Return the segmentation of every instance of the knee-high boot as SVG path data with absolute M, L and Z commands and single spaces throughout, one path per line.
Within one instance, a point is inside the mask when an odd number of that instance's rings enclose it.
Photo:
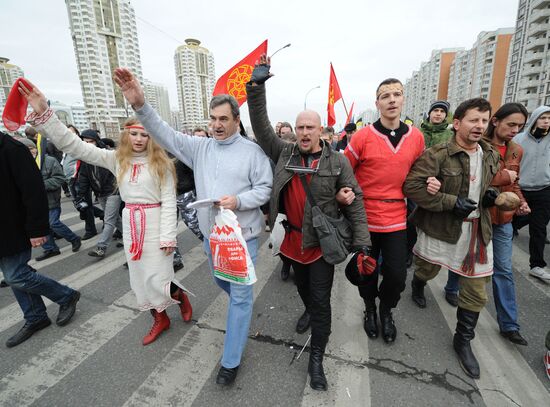
M 323 358 L 325 351 L 326 344 L 326 340 L 317 340 L 312 337 L 310 356 L 308 370 L 310 377 L 310 387 L 315 390 L 319 390 L 326 391 L 328 386 L 323 367 Z
M 453 340 L 453 346 L 459 360 L 460 365 L 467 375 L 475 379 L 479 379 L 480 375 L 480 370 L 478 362 L 471 348 L 470 342 L 475 336 L 474 330 L 478 320 L 479 312 L 470 311 L 459 307 L 457 310 L 457 325 Z

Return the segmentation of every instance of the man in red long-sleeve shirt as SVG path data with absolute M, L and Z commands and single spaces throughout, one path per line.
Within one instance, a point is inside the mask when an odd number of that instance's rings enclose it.
M 406 203 L 402 188 L 405 179 L 412 165 L 424 150 L 424 138 L 419 130 L 400 121 L 400 117 L 404 99 L 403 85 L 398 79 L 391 78 L 383 81 L 378 87 L 376 94 L 376 105 L 380 113 L 380 120 L 358 131 L 351 140 L 344 153 L 351 163 L 357 180 L 363 191 L 363 197 L 372 244 L 372 256 L 376 258 L 381 254 L 383 259 L 378 273 L 373 273 L 367 283 L 359 288 L 359 292 L 366 305 L 364 328 L 369 338 L 377 338 L 379 333 L 377 319 L 376 296 L 381 300 L 379 308 L 383 339 L 388 343 L 393 342 L 396 336 L 396 329 L 390 309 L 395 308 L 405 287 L 407 247 L 406 216 Z M 352 191 L 346 196 L 344 192 L 339 202 L 352 198 Z M 378 286 L 379 274 L 383 276 L 382 283 Z

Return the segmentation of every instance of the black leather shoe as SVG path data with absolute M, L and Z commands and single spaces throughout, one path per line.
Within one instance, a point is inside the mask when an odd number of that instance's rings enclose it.
M 82 243 L 81 242 L 81 238 L 79 237 L 78 239 L 71 243 L 72 247 L 72 252 L 77 252 L 80 248 Z
M 36 261 L 42 261 L 55 256 L 60 255 L 60 251 L 58 250 L 54 250 L 52 251 L 46 251 L 41 255 L 37 257 L 36 256 Z
M 445 298 L 446 300 L 451 306 L 456 307 L 458 306 L 458 294 L 454 293 L 445 292 Z
M 378 337 L 379 333 L 379 329 L 377 319 L 377 314 L 376 310 L 368 310 L 364 312 L 364 329 L 368 337 L 374 339 Z
M 327 381 L 325 376 L 323 367 L 322 363 L 324 354 L 324 349 L 318 346 L 311 345 L 311 350 L 308 368 L 308 370 L 310 377 L 310 387 L 315 390 L 326 391 L 328 387 Z
M 76 310 L 76 305 L 80 298 L 80 292 L 76 291 L 71 300 L 66 304 L 61 306 L 55 323 L 59 326 L 63 326 L 69 323 L 74 314 Z
M 239 366 L 238 366 L 234 368 L 224 368 L 226 367 L 221 366 L 216 378 L 216 383 L 222 385 L 226 386 L 231 384 L 234 382 L 237 375 L 238 370 Z
M 92 238 L 98 234 L 96 233 L 85 233 L 81 238 L 82 241 L 88 240 Z
M 307 310 L 306 310 L 299 319 L 296 325 L 296 332 L 300 334 L 302 334 L 306 332 L 310 327 L 310 315 Z
M 0 283 L 0 288 L 8 287 L 9 285 L 5 280 L 1 280 Z
M 42 320 L 31 324 L 27 323 L 13 336 L 8 339 L 6 343 L 6 347 L 10 348 L 18 345 L 30 338 L 33 334 L 51 325 L 51 321 L 48 317 Z
M 411 283 L 412 291 L 412 300 L 418 307 L 422 308 L 426 308 L 426 299 L 424 293 L 424 289 L 426 282 L 419 279 L 414 275 Z
M 513 343 L 518 345 L 527 346 L 528 342 L 524 339 L 518 330 L 516 330 L 512 331 L 500 332 L 501 336 L 502 336 L 507 339 Z
M 381 306 L 380 309 L 380 316 L 382 335 L 383 338 L 386 343 L 393 343 L 395 340 L 397 332 L 395 324 L 392 316 L 391 309 L 386 309 Z

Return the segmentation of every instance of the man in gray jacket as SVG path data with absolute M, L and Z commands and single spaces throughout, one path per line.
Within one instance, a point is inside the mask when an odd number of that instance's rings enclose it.
M 541 106 L 534 110 L 526 124 L 523 132 L 514 137 L 514 141 L 522 147 L 524 151 L 520 166 L 521 177 L 518 182 L 531 211 L 530 215 L 517 217 L 513 220 L 513 226 L 516 231 L 529 223 L 529 238 L 530 268 L 529 274 L 550 283 L 550 272 L 546 269 L 547 264 L 544 259 L 545 242 L 547 237 L 547 226 L 550 220 L 550 156 L 549 152 L 550 146 L 550 106 Z
M 273 178 L 269 160 L 260 147 L 239 134 L 240 115 L 238 103 L 233 97 L 226 95 L 215 96 L 210 102 L 210 125 L 213 134 L 212 138 L 190 136 L 177 132 L 164 122 L 149 104 L 145 102 L 143 90 L 138 81 L 128 69 L 118 68 L 115 72 L 115 80 L 120 87 L 125 97 L 136 112 L 138 119 L 149 133 L 163 147 L 194 171 L 195 185 L 198 200 L 210 198 L 218 200 L 217 206 L 232 210 L 237 217 L 252 260 L 255 264 L 259 241 L 258 237 L 264 226 L 263 216 L 260 207 L 269 200 Z M 217 384 L 228 385 L 235 380 L 247 339 L 253 304 L 253 287 L 224 281 L 214 277 L 215 281 L 229 296 L 229 306 L 223 356 L 216 380 Z M 212 256 L 209 239 L 217 209 L 211 206 L 198 209 L 199 226 L 205 239 L 203 243 L 212 269 Z

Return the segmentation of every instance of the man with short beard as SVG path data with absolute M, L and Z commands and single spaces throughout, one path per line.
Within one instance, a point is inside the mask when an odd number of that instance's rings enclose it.
M 349 205 L 341 208 L 342 214 L 350 221 L 353 232 L 353 247 L 364 256 L 369 256 L 369 238 L 366 226 L 366 219 L 361 197 L 361 192 L 347 159 L 332 149 L 329 143 L 320 139 L 322 129 L 320 116 L 314 111 L 303 111 L 297 115 L 295 129 L 298 142 L 290 144 L 278 138 L 270 125 L 266 107 L 265 82 L 271 76 L 269 61 L 263 54 L 246 88 L 251 122 L 258 143 L 276 165 L 270 208 L 270 224 L 272 228 L 279 210 L 287 214 L 286 231 L 280 251 L 285 260 L 290 262 L 295 273 L 295 282 L 306 310 L 297 323 L 296 332 L 303 333 L 311 326 L 311 350 L 309 364 L 310 386 L 316 390 L 327 390 L 327 383 L 322 364 L 324 352 L 331 330 L 331 309 L 330 298 L 335 266 L 325 261 L 313 223 L 311 206 L 302 182 L 307 182 L 313 198 L 324 214 L 334 218 L 339 218 L 340 210 L 335 199 L 337 191 L 344 187 L 351 189 L 359 198 Z
M 485 137 L 500 154 L 500 167 L 499 171 L 490 184 L 502 192 L 514 192 L 520 199 L 521 204 L 516 211 L 506 211 L 494 207 L 490 207 L 493 233 L 493 251 L 494 273 L 492 278 L 493 294 L 497 315 L 497 319 L 501 335 L 515 344 L 526 346 L 527 342 L 521 335 L 519 331 L 518 316 L 514 279 L 512 267 L 513 239 L 513 230 L 511 222 L 514 214 L 523 215 L 530 213 L 530 209 L 519 187 L 519 171 L 524 149 L 512 140 L 523 127 L 528 115 L 527 111 L 524 106 L 518 103 L 506 103 L 499 108 L 493 116 L 486 132 Z M 454 306 L 458 305 L 459 275 L 449 271 L 448 281 L 445 287 L 445 297 L 450 304 Z M 425 297 L 421 301 L 425 305 Z
M 402 190 L 405 179 L 412 165 L 424 150 L 424 139 L 419 130 L 400 121 L 401 112 L 404 101 L 404 91 L 400 80 L 391 78 L 383 81 L 378 87 L 376 93 L 376 105 L 380 113 L 380 119 L 356 132 L 344 152 L 350 162 L 363 193 L 363 197 L 372 243 L 373 257 L 383 256 L 380 270 L 371 275 L 367 284 L 359 286 L 359 292 L 365 303 L 364 329 L 368 337 L 372 339 L 377 338 L 379 334 L 377 316 L 376 297 L 381 301 L 379 307 L 383 338 L 386 343 L 394 342 L 397 332 L 391 310 L 396 307 L 400 298 L 400 293 L 405 289 L 406 273 L 407 242 L 406 217 L 407 211 L 405 197 Z M 340 204 L 346 204 L 354 199 L 353 192 L 345 190 L 338 197 Z M 378 286 L 379 274 L 382 278 L 382 283 Z M 423 186 L 430 185 L 425 178 Z
M 476 98 L 465 101 L 458 106 L 454 114 L 453 127 L 455 134 L 448 143 L 439 144 L 425 151 L 413 166 L 405 181 L 403 189 L 406 195 L 419 205 L 412 219 L 418 229 L 418 240 L 414 248 L 416 267 L 412 283 L 413 299 L 417 305 L 426 307 L 418 299 L 423 296 L 425 283 L 437 276 L 442 266 L 459 275 L 459 290 L 456 332 L 453 339 L 453 345 L 461 366 L 467 375 L 473 378 L 480 378 L 479 365 L 469 344 L 474 337 L 479 314 L 487 302 L 486 284 L 490 281 L 493 271 L 492 228 L 489 207 L 494 205 L 496 191 L 490 189 L 490 184 L 498 169 L 499 155 L 482 137 L 488 125 L 492 107 L 486 99 Z M 432 191 L 426 190 L 426 179 L 436 177 L 440 183 Z

